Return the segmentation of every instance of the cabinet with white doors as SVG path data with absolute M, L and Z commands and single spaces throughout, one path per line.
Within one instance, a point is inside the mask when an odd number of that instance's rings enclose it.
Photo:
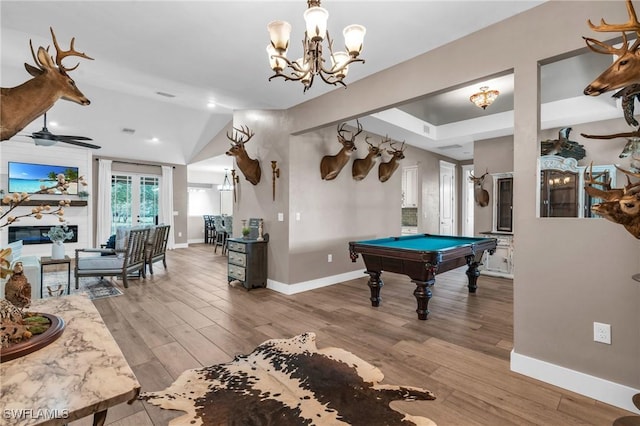
M 489 232 L 483 232 L 480 236 L 496 238 L 497 242 L 496 251 L 491 255 L 487 251 L 483 254 L 482 265 L 478 268 L 481 274 L 485 275 L 509 278 L 513 279 L 514 264 L 513 259 L 513 252 L 514 248 L 513 239 L 513 234 L 508 234 Z
M 417 207 L 418 203 L 418 166 L 407 166 L 402 169 L 402 208 L 411 207 Z

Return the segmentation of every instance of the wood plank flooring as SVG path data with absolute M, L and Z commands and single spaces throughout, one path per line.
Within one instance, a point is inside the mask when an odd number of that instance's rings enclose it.
M 428 417 L 440 425 L 611 425 L 615 419 L 630 413 L 509 371 L 509 354 L 512 348 L 513 325 L 512 280 L 480 276 L 478 294 L 468 295 L 464 268 L 438 275 L 429 307 L 431 313 L 428 321 L 419 321 L 415 312 L 414 285 L 404 276 L 383 272 L 382 304 L 377 309 L 370 306 L 367 276 L 328 287 L 290 296 L 263 289 L 246 290 L 227 285 L 226 257 L 213 253 L 213 246 L 198 244 L 168 252 L 167 271 L 158 263 L 154 269 L 155 275 L 144 280 L 131 280 L 128 289 L 121 287 L 125 295 L 94 301 L 140 382 L 143 390 L 152 391 L 166 388 L 186 369 L 230 361 L 235 355 L 248 353 L 269 338 L 288 338 L 306 331 L 316 332 L 318 347 L 337 346 L 349 351 L 380 368 L 385 375 L 384 383 L 422 387 L 435 392 L 436 401 L 412 402 L 395 402 L 393 406 L 410 414 Z M 164 425 L 183 413 L 167 411 L 138 401 L 131 405 L 123 404 L 109 410 L 106 424 L 118 426 Z M 71 423 L 75 426 L 91 425 L 91 418 Z

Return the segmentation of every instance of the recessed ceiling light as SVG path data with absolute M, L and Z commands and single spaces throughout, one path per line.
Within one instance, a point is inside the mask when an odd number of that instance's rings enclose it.
M 207 103 L 207 107 L 210 108 L 214 108 L 216 107 L 216 103 L 214 101 L 210 101 Z
M 58 122 L 54 121 L 51 121 L 50 120 L 49 125 L 53 127 L 57 127 L 58 126 Z
M 159 139 L 157 137 L 153 137 L 151 140 L 153 142 L 159 142 Z

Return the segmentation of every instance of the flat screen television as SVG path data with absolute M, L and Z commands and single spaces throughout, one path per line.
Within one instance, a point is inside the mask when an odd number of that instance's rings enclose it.
M 73 195 L 77 195 L 78 191 L 78 168 L 76 167 L 16 162 L 9 161 L 8 164 L 8 193 L 34 193 L 40 191 L 42 184 L 46 187 L 51 187 L 55 185 L 57 181 L 56 176 L 61 173 L 65 175 L 66 180 L 70 183 L 68 188 L 67 193 Z M 59 190 L 55 194 L 62 194 Z

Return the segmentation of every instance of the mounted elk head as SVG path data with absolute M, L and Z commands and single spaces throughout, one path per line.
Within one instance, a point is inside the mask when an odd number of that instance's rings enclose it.
M 403 141 L 399 149 L 393 148 L 394 142 L 389 142 L 391 150 L 386 149 L 386 152 L 392 156 L 389 161 L 380 163 L 378 170 L 379 180 L 382 182 L 386 182 L 392 175 L 399 166 L 398 160 L 399 161 L 405 158 L 404 153 L 404 149 L 405 142 Z
M 489 199 L 490 199 L 488 191 L 483 188 L 484 181 L 486 176 L 488 175 L 488 170 L 483 175 L 477 178 L 470 172 L 470 178 L 474 185 L 474 198 L 477 204 L 481 207 L 486 207 L 489 203 Z
M 629 22 L 622 24 L 608 24 L 602 19 L 600 25 L 595 25 L 588 21 L 588 24 L 592 30 L 599 32 L 622 32 L 623 43 L 621 47 L 617 48 L 597 40 L 591 38 L 583 37 L 587 45 L 592 51 L 603 54 L 610 54 L 618 56 L 617 60 L 606 70 L 584 89 L 584 95 L 597 96 L 608 91 L 615 90 L 633 84 L 640 83 L 640 26 L 631 0 L 627 0 L 626 4 L 629 17 Z M 626 31 L 632 31 L 636 32 L 637 38 L 631 47 L 628 46 L 627 41 Z
M 52 28 L 50 29 L 56 53 L 55 62 L 48 52 L 48 48 L 39 47 L 36 55 L 30 40 L 31 51 L 36 67 L 25 63 L 26 70 L 33 78 L 18 86 L 11 88 L 0 88 L 0 140 L 6 140 L 11 138 L 35 119 L 50 109 L 57 100 L 61 98 L 83 105 L 89 105 L 90 101 L 85 96 L 77 87 L 67 72 L 77 69 L 79 64 L 72 68 L 66 68 L 61 64 L 64 57 L 75 56 L 87 59 L 92 59 L 83 53 L 77 52 L 74 48 L 75 37 L 71 39 L 70 50 L 63 51 L 59 46 Z
M 585 191 L 593 197 L 600 198 L 603 200 L 601 203 L 595 204 L 591 207 L 592 211 L 597 214 L 612 222 L 623 225 L 627 231 L 640 240 L 640 181 L 633 183 L 631 181 L 631 176 L 640 179 L 640 173 L 633 173 L 617 166 L 615 166 L 627 176 L 627 185 L 623 188 L 610 188 L 610 180 L 607 182 L 601 182 L 594 179 L 592 169 L 588 174 L 585 170 Z M 603 189 L 594 188 L 594 185 L 600 185 Z
M 352 152 L 356 150 L 355 141 L 356 136 L 363 131 L 362 125 L 356 119 L 357 126 L 357 130 L 355 133 L 351 133 L 350 137 L 346 137 L 345 134 L 346 130 L 344 129 L 345 123 L 338 125 L 337 129 L 338 137 L 337 135 L 338 141 L 342 146 L 341 150 L 335 155 L 330 156 L 328 155 L 322 158 L 320 165 L 321 178 L 324 180 L 331 180 L 335 179 L 342 169 L 350 159 Z
M 226 155 L 233 156 L 239 169 L 241 170 L 247 180 L 255 186 L 259 183 L 261 176 L 261 170 L 259 161 L 256 159 L 251 159 L 248 155 L 243 145 L 250 140 L 255 134 L 246 126 L 242 126 L 239 128 L 233 127 L 233 135 L 230 135 L 227 131 L 227 137 L 231 142 L 231 147 L 226 153 Z
M 355 159 L 352 166 L 352 177 L 357 181 L 363 180 L 368 174 L 375 164 L 377 159 L 381 157 L 382 153 L 381 145 L 390 142 L 390 140 L 386 135 L 377 146 L 372 144 L 368 140 L 369 136 L 365 137 L 365 141 L 369 146 L 367 156 L 361 159 Z

